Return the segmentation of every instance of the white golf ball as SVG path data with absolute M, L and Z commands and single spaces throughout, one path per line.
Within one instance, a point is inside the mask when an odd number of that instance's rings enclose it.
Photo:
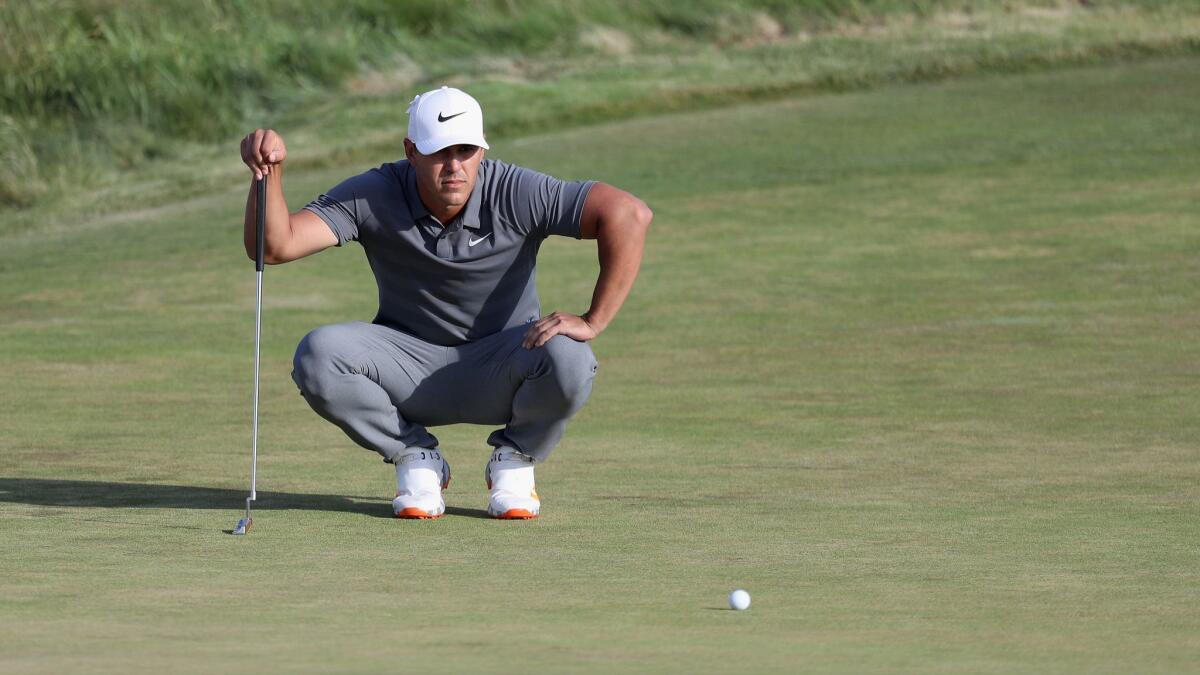
M 736 610 L 743 610 L 748 609 L 751 603 L 751 598 L 748 592 L 741 589 L 736 589 L 730 593 L 728 601 L 731 609 Z

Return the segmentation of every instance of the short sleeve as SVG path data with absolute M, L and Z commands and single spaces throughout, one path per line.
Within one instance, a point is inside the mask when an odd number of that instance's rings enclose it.
M 535 233 L 544 238 L 550 235 L 567 236 L 580 239 L 580 222 L 584 205 L 594 181 L 565 181 L 531 170 L 519 167 L 512 167 L 517 174 L 510 184 L 516 212 L 523 218 L 527 218 L 531 233 Z
M 370 206 L 372 193 L 378 189 L 380 169 L 373 170 L 349 178 L 315 199 L 303 208 L 322 218 L 337 237 L 339 246 L 359 238 L 360 226 L 364 224 L 370 216 Z

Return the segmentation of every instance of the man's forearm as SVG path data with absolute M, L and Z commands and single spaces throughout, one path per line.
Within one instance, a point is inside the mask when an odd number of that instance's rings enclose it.
M 273 252 L 278 248 L 279 242 L 287 241 L 290 236 L 290 216 L 282 188 L 283 164 L 274 165 L 270 174 L 264 178 L 267 182 L 266 216 L 264 230 L 264 251 L 268 260 L 273 258 Z M 248 256 L 254 260 L 257 233 L 255 224 L 257 193 L 254 180 L 251 180 L 246 206 L 244 225 L 244 244 Z
M 603 331 L 613 319 L 629 294 L 638 273 L 642 259 L 646 235 L 652 218 L 652 213 L 643 203 L 635 202 L 602 217 L 597 228 L 597 243 L 600 271 L 594 291 L 590 307 L 583 317 L 597 333 Z

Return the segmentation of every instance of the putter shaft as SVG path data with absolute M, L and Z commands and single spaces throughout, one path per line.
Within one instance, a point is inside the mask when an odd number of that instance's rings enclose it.
M 252 421 L 252 456 L 250 493 L 246 501 L 245 516 L 238 524 L 234 531 L 235 534 L 245 534 L 252 525 L 251 502 L 256 500 L 257 451 L 260 368 L 261 335 L 262 293 L 264 259 L 266 176 L 256 182 L 256 280 L 254 358 Z

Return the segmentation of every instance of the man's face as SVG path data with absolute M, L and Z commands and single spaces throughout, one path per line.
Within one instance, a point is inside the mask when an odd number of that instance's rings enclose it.
M 432 211 L 464 206 L 468 200 L 476 182 L 478 169 L 484 155 L 483 148 L 473 145 L 452 145 L 429 155 L 422 155 L 409 139 L 405 139 L 406 157 L 416 171 L 417 182 L 422 200 L 433 200 L 425 206 Z

